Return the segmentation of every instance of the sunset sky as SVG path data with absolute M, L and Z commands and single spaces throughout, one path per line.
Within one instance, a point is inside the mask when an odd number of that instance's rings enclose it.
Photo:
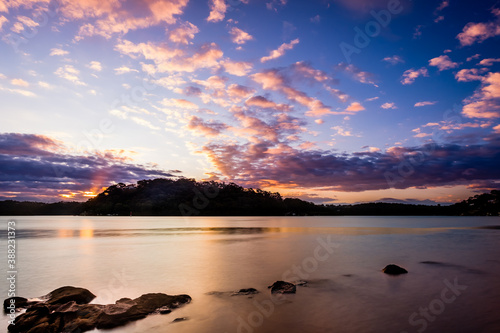
M 142 179 L 161 177 L 182 177 L 233 182 L 246 187 L 260 188 L 318 203 L 350 203 L 376 200 L 433 203 L 451 203 L 500 186 L 500 1 L 321 0 L 315 1 L 281 0 L 56 0 L 0 0 L 0 198 L 37 201 L 84 200 L 116 182 L 133 183 Z

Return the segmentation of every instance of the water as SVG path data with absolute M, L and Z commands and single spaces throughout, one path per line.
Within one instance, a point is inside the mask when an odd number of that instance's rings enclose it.
M 154 315 L 109 332 L 141 333 L 146 332 L 173 332 L 180 333 L 203 332 L 319 332 L 500 332 L 500 234 L 499 217 L 181 217 L 2 217 L 4 228 L 0 231 L 2 253 L 6 253 L 6 226 L 8 220 L 16 220 L 18 251 L 17 295 L 27 297 L 41 296 L 61 286 L 70 285 L 87 288 L 98 296 L 93 303 L 111 303 L 122 297 L 134 298 L 149 292 L 192 295 L 193 302 L 167 315 Z M 309 281 L 308 286 L 297 288 L 297 293 L 282 299 L 271 298 L 267 286 L 280 279 Z M 410 274 L 396 277 L 384 275 L 380 270 L 390 262 L 406 267 Z M 254 296 L 231 296 L 231 292 L 252 287 L 261 292 Z M 7 297 L 7 282 L 0 283 L 2 299 Z M 2 315 L 0 332 L 6 327 L 7 317 Z M 187 321 L 172 323 L 176 317 L 189 317 Z

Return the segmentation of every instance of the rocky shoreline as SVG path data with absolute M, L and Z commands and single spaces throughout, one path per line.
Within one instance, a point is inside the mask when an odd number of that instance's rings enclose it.
M 5 313 L 24 312 L 16 316 L 15 321 L 8 326 L 8 331 L 12 333 L 79 333 L 95 329 L 110 329 L 125 325 L 130 322 L 142 319 L 152 314 L 169 314 L 175 309 L 191 302 L 191 297 L 187 295 L 169 295 L 161 293 L 148 293 L 134 299 L 122 298 L 111 304 L 103 305 L 90 303 L 96 296 L 87 289 L 69 286 L 65 286 L 57 289 L 42 297 L 32 300 L 21 297 L 6 298 L 3 305 Z M 297 286 L 307 286 L 307 281 L 298 281 L 293 283 L 284 281 L 277 281 L 268 287 L 272 294 L 295 294 Z M 390 263 L 381 271 L 390 275 L 408 274 L 406 269 Z M 232 296 L 251 296 L 260 292 L 254 288 L 246 288 L 228 294 Z M 189 318 L 175 318 L 172 322 L 181 322 Z M 213 292 L 214 295 L 223 294 L 220 292 Z

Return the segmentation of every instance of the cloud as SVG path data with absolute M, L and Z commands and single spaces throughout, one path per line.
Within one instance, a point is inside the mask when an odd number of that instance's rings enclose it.
M 395 65 L 399 63 L 403 63 L 405 62 L 400 56 L 396 55 L 392 56 L 389 56 L 382 59 L 382 60 L 387 62 L 393 65 Z
M 352 64 L 347 64 L 343 62 L 337 65 L 335 69 L 343 71 L 347 73 L 355 80 L 361 83 L 373 85 L 373 86 L 377 87 L 379 86 L 375 83 L 374 74 L 369 72 L 363 71 Z
M 420 101 L 422 102 L 418 102 L 414 104 L 414 107 L 421 107 L 425 106 L 434 105 L 438 102 L 436 101 Z
M 321 18 L 319 14 L 315 16 L 310 18 L 310 21 L 314 23 L 319 23 L 321 20 Z
M 154 66 L 153 71 L 162 73 L 169 72 L 193 72 L 199 69 L 219 67 L 219 60 L 223 57 L 223 53 L 216 43 L 211 43 L 203 44 L 197 51 L 190 55 L 179 49 L 172 48 L 164 44 L 156 44 L 151 42 L 135 44 L 127 40 L 121 40 L 115 47 L 116 50 L 135 59 L 139 56 L 143 57 L 154 62 Z
M 260 60 L 261 62 L 262 63 L 278 58 L 284 55 L 286 51 L 291 50 L 299 43 L 299 39 L 298 38 L 293 40 L 289 43 L 284 43 L 277 49 L 270 52 L 269 56 L 262 57 Z
M 169 107 L 175 107 L 183 109 L 189 109 L 194 110 L 198 109 L 198 105 L 194 103 L 184 99 L 166 98 L 161 101 L 162 106 L 163 105 Z
M 10 21 L 5 17 L 1 15 L 0 16 L 0 31 L 4 30 L 3 29 L 3 25 L 8 22 Z
M 255 150 L 252 144 L 209 144 L 202 150 L 225 179 L 256 187 L 265 185 L 266 180 L 272 179 L 278 187 L 310 188 L 319 187 L 337 191 L 353 192 L 393 188 L 402 189 L 426 186 L 445 186 L 462 185 L 481 180 L 500 179 L 500 171 L 498 167 L 500 160 L 500 139 L 496 138 L 484 144 L 463 146 L 454 144 L 438 145 L 433 143 L 412 147 L 392 147 L 385 152 L 378 151 L 341 154 L 318 150 L 303 151 L 287 147 L 286 153 L 270 154 L 270 147 L 265 150 Z
M 199 32 L 199 31 L 198 27 L 193 24 L 189 22 L 184 22 L 177 28 L 173 30 L 168 34 L 171 41 L 175 43 L 184 44 L 189 44 L 191 39 L 192 40 L 195 36 L 195 34 Z
M 493 66 L 495 62 L 500 62 L 500 58 L 488 58 L 481 60 L 478 64 L 478 65 L 485 66 Z
M 188 123 L 186 127 L 198 135 L 201 135 L 211 137 L 219 136 L 221 132 L 227 129 L 227 125 L 222 123 L 211 120 L 212 121 L 206 122 L 200 118 L 195 116 L 191 116 Z
M 266 7 L 268 10 L 272 10 L 277 12 L 277 7 L 280 6 L 284 6 L 287 4 L 288 0 L 271 0 L 270 2 L 266 3 Z
M 474 68 L 472 69 L 463 69 L 456 73 L 455 77 L 458 82 L 467 82 L 479 80 L 483 80 L 483 76 L 479 74 L 481 74 L 485 72 L 479 69 Z
M 27 28 L 33 29 L 39 26 L 39 23 L 36 22 L 32 19 L 26 16 L 17 16 L 17 21 L 11 28 L 12 31 L 16 33 L 20 33 L 24 31 L 26 26 Z
M 498 126 L 493 127 L 493 129 L 496 134 L 500 134 L 500 125 L 496 125 Z
M 53 56 L 63 56 L 69 54 L 69 52 L 65 50 L 58 48 L 52 48 L 50 54 L 48 55 Z
M 382 103 L 381 108 L 386 109 L 397 109 L 397 108 L 394 102 L 388 103 L 390 102 L 387 102 L 383 104 Z
M 53 73 L 62 78 L 72 82 L 77 85 L 86 86 L 86 83 L 82 82 L 79 77 L 80 71 L 75 68 L 71 65 L 65 65 L 59 68 Z
M 357 112 L 365 110 L 365 108 L 358 102 L 352 102 L 345 110 L 345 111 L 352 112 Z
M 458 63 L 451 61 L 450 56 L 449 58 L 447 55 L 443 55 L 429 60 L 429 66 L 433 66 L 438 68 L 440 72 L 441 71 L 458 67 Z
M 335 126 L 330 128 L 335 131 L 335 134 L 332 135 L 335 135 L 347 137 L 350 137 L 354 135 L 351 132 L 351 131 L 346 130 L 340 126 Z
M 240 62 L 228 60 L 225 60 L 222 64 L 226 72 L 232 75 L 239 76 L 245 76 L 249 74 L 253 68 L 253 64 L 250 62 L 246 62 L 240 61 Z
M 120 75 L 132 72 L 140 72 L 136 69 L 130 68 L 126 66 L 122 66 L 118 68 L 115 68 L 114 70 L 117 75 Z
M 497 22 L 481 23 L 474 23 L 470 22 L 464 27 L 462 32 L 458 34 L 456 38 L 459 39 L 462 46 L 469 46 L 475 43 L 480 43 L 489 38 L 494 37 L 500 35 L 500 26 Z
M 466 117 L 473 118 L 485 118 L 487 119 L 500 118 L 500 73 L 488 73 L 482 80 L 482 85 L 471 97 L 464 100 L 464 104 L 462 112 Z
M 244 44 L 248 41 L 252 40 L 254 36 L 252 36 L 246 32 L 236 27 L 232 27 L 229 33 L 230 33 L 232 42 L 237 44 L 240 45 Z
M 168 1 L 148 0 L 142 0 L 136 1 L 134 6 L 128 2 L 122 2 L 115 0 L 87 0 L 81 1 L 61 0 L 59 10 L 63 17 L 70 20 L 83 22 L 74 41 L 78 41 L 84 38 L 97 35 L 109 39 L 114 35 L 124 35 L 130 31 L 155 26 L 161 23 L 172 24 L 176 23 L 176 16 L 181 15 L 184 9 L 187 4 L 188 0 L 172 0 Z M 141 6 L 143 10 L 138 10 Z
M 160 127 L 154 125 L 149 121 L 144 119 L 137 116 L 133 116 L 129 118 L 137 124 L 148 128 L 154 130 L 160 130 Z
M 20 86 L 23 87 L 29 87 L 29 83 L 22 79 L 13 79 L 10 81 L 12 85 Z
M 91 69 L 95 71 L 100 72 L 102 69 L 102 64 L 98 61 L 91 61 L 88 66 Z
M 218 22 L 223 20 L 227 9 L 227 5 L 225 4 L 225 0 L 210 0 L 210 8 L 211 10 L 208 18 L 207 19 L 208 22 Z
M 365 101 L 374 101 L 379 99 L 379 97 L 377 96 L 374 97 L 365 99 L 367 100 Z
M 442 71 L 458 67 L 459 65 L 458 63 L 451 61 L 451 59 L 446 55 L 442 55 L 440 56 L 429 60 L 429 65 L 431 66 L 438 67 L 439 71 Z
M 249 106 L 253 106 L 261 108 L 269 109 L 273 109 L 283 111 L 287 111 L 289 110 L 289 106 L 285 104 L 279 104 L 272 101 L 262 96 L 254 96 L 245 101 L 245 105 Z
M 42 81 L 38 81 L 38 85 L 43 88 L 48 89 L 52 89 L 53 87 L 52 85 L 46 82 Z
M 466 59 L 467 63 L 468 62 L 472 60 L 476 59 L 480 57 L 480 54 L 475 54 L 471 56 Z
M 291 102 L 297 103 L 309 109 L 306 113 L 307 116 L 316 117 L 328 114 L 334 114 L 329 106 L 327 106 L 319 100 L 309 96 L 305 93 L 294 88 L 289 84 L 290 78 L 286 77 L 286 73 L 292 73 L 299 74 L 294 69 L 293 65 L 290 67 L 278 70 L 279 69 L 272 69 L 257 73 L 250 76 L 253 80 L 261 85 L 263 89 L 267 90 L 278 91 L 285 95 Z
M 46 200 L 61 199 L 63 195 L 70 196 L 74 199 L 85 200 L 82 194 L 86 191 L 98 191 L 117 182 L 133 183 L 139 180 L 161 177 L 173 177 L 174 175 L 170 172 L 138 164 L 127 162 L 129 159 L 122 155 L 120 151 L 96 151 L 83 154 L 67 154 L 68 149 L 64 144 L 50 137 L 34 134 L 4 133 L 0 135 L 0 172 L 1 196 L 19 200 Z
M 227 93 L 229 97 L 238 101 L 245 99 L 249 97 L 255 93 L 255 90 L 251 88 L 237 84 L 231 84 L 227 89 Z
M 417 70 L 413 69 L 414 68 L 405 71 L 402 76 L 401 83 L 404 85 L 413 84 L 416 79 L 421 76 L 427 77 L 429 76 L 427 68 L 423 67 Z

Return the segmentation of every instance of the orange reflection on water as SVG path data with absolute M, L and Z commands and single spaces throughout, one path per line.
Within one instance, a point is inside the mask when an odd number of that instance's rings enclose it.
M 58 232 L 58 237 L 61 238 L 67 238 L 74 237 L 74 232 L 76 231 L 69 229 L 59 229 Z
M 80 231 L 80 238 L 93 238 L 94 232 L 94 230 L 92 229 L 83 229 L 81 230 Z

